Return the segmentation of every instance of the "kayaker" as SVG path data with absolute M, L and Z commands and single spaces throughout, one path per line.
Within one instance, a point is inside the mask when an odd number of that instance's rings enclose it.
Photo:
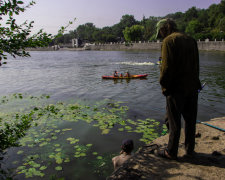
M 124 77 L 130 77 L 130 73 L 127 71 Z
M 170 19 L 161 19 L 157 24 L 157 31 L 156 38 L 163 38 L 162 47 L 162 63 L 160 69 L 160 83 L 162 90 L 163 95 L 166 97 L 167 109 L 166 107 L 169 130 L 169 139 L 167 147 L 163 149 L 158 149 L 157 154 L 163 158 L 172 159 L 177 159 L 178 148 L 181 128 L 181 117 L 182 115 L 185 122 L 185 139 L 184 146 L 185 144 L 186 155 L 190 157 L 194 155 L 195 142 L 196 120 L 197 115 L 198 93 L 198 89 L 201 89 L 201 84 L 199 78 L 199 55 L 197 43 L 193 38 L 177 31 L 177 27 L 174 21 Z
M 112 160 L 114 168 L 115 171 L 118 167 L 119 167 L 133 155 L 131 154 L 133 150 L 134 146 L 133 140 L 129 139 L 125 140 L 122 143 L 121 148 L 120 155 L 113 157 Z
M 114 76 L 115 77 L 119 77 L 118 73 L 115 69 L 113 77 Z
M 120 76 L 120 78 L 123 78 L 123 73 L 121 73 Z

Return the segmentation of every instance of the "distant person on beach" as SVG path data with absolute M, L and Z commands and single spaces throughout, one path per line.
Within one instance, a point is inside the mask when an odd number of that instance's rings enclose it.
M 118 167 L 119 167 L 132 156 L 131 153 L 134 147 L 133 140 L 129 139 L 127 140 L 125 140 L 122 142 L 120 155 L 116 156 L 113 158 L 112 159 L 113 164 L 114 168 L 115 171 Z
M 192 38 L 184 34 L 177 31 L 177 27 L 174 21 L 170 19 L 161 19 L 157 24 L 157 31 L 156 38 L 163 38 L 162 47 L 162 63 L 160 69 L 160 83 L 162 90 L 163 95 L 166 97 L 167 109 L 166 107 L 167 113 L 166 118 L 168 122 L 166 122 L 169 129 L 169 139 L 167 147 L 164 149 L 158 149 L 157 154 L 164 158 L 173 159 L 177 159 L 178 148 L 180 135 L 181 125 L 181 114 L 185 122 L 185 145 L 186 155 L 191 156 L 194 154 L 195 142 L 196 120 L 197 115 L 198 93 L 198 89 L 201 89 L 201 84 L 199 78 L 199 55 L 198 51 L 197 42 Z

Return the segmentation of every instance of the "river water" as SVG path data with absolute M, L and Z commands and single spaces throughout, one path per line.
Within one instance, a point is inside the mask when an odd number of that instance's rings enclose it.
M 8 63 L 0 68 L 0 96 L 16 93 L 25 93 L 37 96 L 43 94 L 49 94 L 54 101 L 62 101 L 66 102 L 72 99 L 81 101 L 95 102 L 107 99 L 117 101 L 122 101 L 125 105 L 129 107 L 128 115 L 132 120 L 150 118 L 163 122 L 165 111 L 165 99 L 161 92 L 159 81 L 159 66 L 155 64 L 160 55 L 160 51 L 56 51 L 52 52 L 31 52 L 31 57 L 13 59 L 9 58 Z M 198 120 L 203 121 L 207 121 L 213 118 L 225 116 L 225 52 L 200 52 L 200 80 L 207 83 L 199 95 L 199 101 Z M 143 145 L 143 143 L 138 141 L 139 136 L 131 134 L 117 133 L 113 133 L 103 138 L 96 130 L 86 128 L 85 131 L 79 132 L 83 137 L 92 139 L 93 143 L 100 152 L 114 153 L 119 152 L 121 141 L 125 138 L 134 138 L 136 147 Z M 79 177 L 75 176 L 78 179 L 100 179 L 105 177 L 93 175 L 86 168 L 85 161 L 74 165 L 74 169 L 67 167 L 65 177 L 73 177 L 72 174 L 76 173 L 76 169 L 79 169 Z M 133 79 L 129 81 L 123 80 L 113 81 L 115 80 L 102 80 L 101 75 L 112 75 L 115 70 L 124 73 L 128 71 L 132 74 L 148 74 L 147 79 Z M 13 147 L 9 152 L 9 162 L 13 161 L 12 157 L 16 150 Z M 107 173 L 111 174 L 112 168 L 108 168 Z M 81 123 L 78 125 L 83 128 L 85 126 Z

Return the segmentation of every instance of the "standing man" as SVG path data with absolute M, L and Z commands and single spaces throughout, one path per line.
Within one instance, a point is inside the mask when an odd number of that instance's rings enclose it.
M 162 150 L 158 150 L 158 155 L 165 158 L 172 159 L 176 159 L 177 157 L 181 126 L 181 114 L 185 122 L 185 145 L 186 155 L 193 155 L 194 151 L 195 143 L 196 119 L 197 115 L 198 93 L 198 89 L 201 89 L 201 84 L 199 78 L 199 57 L 197 43 L 194 39 L 184 34 L 177 31 L 177 27 L 174 21 L 167 19 L 161 19 L 157 24 L 157 31 L 156 38 L 163 38 L 162 49 L 162 63 L 160 71 L 160 83 L 162 90 L 163 95 L 166 97 L 167 109 L 167 114 L 169 129 L 169 139 L 167 148 Z

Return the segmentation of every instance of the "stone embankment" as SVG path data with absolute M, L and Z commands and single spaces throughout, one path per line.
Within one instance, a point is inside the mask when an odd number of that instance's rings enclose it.
M 72 44 L 60 45 L 61 46 L 57 45 L 51 47 L 41 48 L 29 48 L 26 50 L 31 51 L 53 51 L 57 50 L 66 51 L 74 51 L 93 50 L 98 51 L 102 50 L 107 51 L 115 51 L 122 50 L 120 51 L 127 50 L 160 50 L 161 48 L 162 42 L 158 42 L 160 41 L 156 42 L 142 42 L 122 43 L 112 43 L 102 44 L 98 43 L 92 44 L 87 44 L 83 47 L 77 48 L 72 47 Z M 210 41 L 207 40 L 203 41 L 198 41 L 198 46 L 199 50 L 212 51 L 225 51 L 225 41 Z
M 225 179 L 225 132 L 216 129 L 202 124 L 197 124 L 196 137 L 196 148 L 195 146 L 196 155 L 192 158 L 184 156 L 184 133 L 182 130 L 179 147 L 178 160 L 169 160 L 161 158 L 151 152 L 153 148 L 150 146 L 145 146 L 140 148 L 134 155 L 109 177 L 108 176 L 107 180 L 129 180 L 152 179 L 156 180 L 160 179 L 179 180 L 210 180 L 215 179 L 220 180 Z M 213 119 L 207 122 L 208 123 L 221 128 L 225 129 L 225 117 Z M 156 144 L 160 146 L 166 146 L 168 139 L 168 134 L 155 140 L 152 144 Z
M 160 41 L 156 42 L 140 42 L 126 43 L 128 44 L 122 43 L 116 43 L 102 44 L 98 44 L 88 45 L 83 49 L 90 50 L 160 50 L 161 48 L 162 42 L 158 42 Z M 225 41 L 211 41 L 205 40 L 207 41 L 198 41 L 198 46 L 199 50 L 204 50 L 209 51 L 213 50 L 220 51 L 225 51 Z

